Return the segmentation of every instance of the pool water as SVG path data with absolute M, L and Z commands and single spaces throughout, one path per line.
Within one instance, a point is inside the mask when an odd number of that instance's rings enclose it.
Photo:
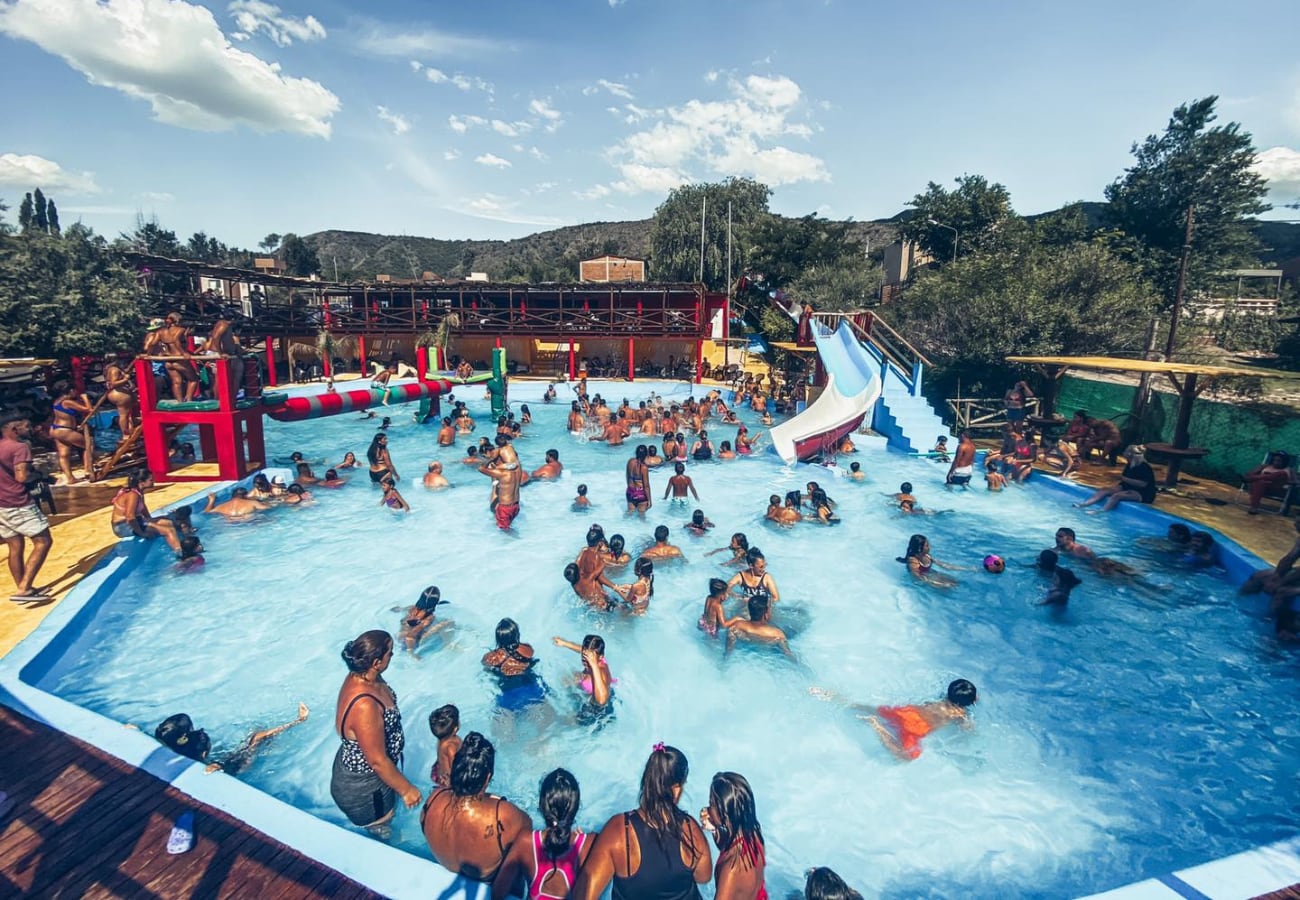
M 406 775 L 425 792 L 435 751 L 427 714 L 445 702 L 459 705 L 463 733 L 481 730 L 498 746 L 494 788 L 534 814 L 538 781 L 556 765 L 573 770 L 584 791 L 579 823 L 590 830 L 635 804 L 641 767 L 656 741 L 681 747 L 692 764 L 682 808 L 697 814 L 714 771 L 737 770 L 753 784 L 768 848 L 768 887 L 775 897 L 801 888 L 807 867 L 829 865 L 870 896 L 1071 896 L 1101 890 L 1295 834 L 1300 721 L 1295 664 L 1277 650 L 1252 598 L 1239 599 L 1220 571 L 1190 572 L 1136 544 L 1119 516 L 1085 515 L 1054 494 L 1032 489 L 944 491 L 945 465 L 882 450 L 858 453 L 869 481 L 852 483 L 821 467 L 784 467 L 775 456 L 688 464 L 715 530 L 699 540 L 682 529 L 693 508 L 661 501 L 668 471 L 652 475 L 654 505 L 645 519 L 625 514 L 623 468 L 638 439 L 619 449 L 584 442 L 564 430 L 568 403 L 542 404 L 542 384 L 513 384 L 512 400 L 529 404 L 535 420 L 516 447 L 530 470 L 555 446 L 567 468 L 561 481 L 526 485 L 513 532 L 499 532 L 487 508 L 488 479 L 458 462 L 465 446 L 436 448 L 436 429 L 411 423 L 412 406 L 393 407 L 390 445 L 411 514 L 385 510 L 362 468 L 342 490 L 315 490 L 316 504 L 236 524 L 198 515 L 208 564 L 198 573 L 177 575 L 161 544 L 115 589 L 52 690 L 69 701 L 150 730 L 167 715 L 183 710 L 210 733 L 219 756 L 253 730 L 292 719 L 299 699 L 311 706 L 311 719 L 268 744 L 241 779 L 323 819 L 347 826 L 329 795 L 334 699 L 345 670 L 338 653 L 345 641 L 375 626 L 397 632 L 402 612 L 427 585 L 438 584 L 455 627 L 428 640 L 417 658 L 399 651 L 385 677 L 398 694 L 407 732 Z M 709 578 L 732 573 L 704 551 L 724 546 L 736 530 L 764 551 L 781 594 L 772 622 L 790 628 L 793 660 L 770 648 L 740 647 L 730 656 L 697 629 Z M 657 565 L 654 598 L 645 616 L 590 612 L 561 577 L 594 521 L 638 550 L 665 523 L 688 560 Z M 898 764 L 846 703 L 895 704 L 935 699 L 956 676 L 971 679 L 980 691 L 972 732 L 949 729 L 927 737 L 917 762 Z M 1082 542 L 1142 569 L 1143 579 L 1102 578 L 1076 564 L 1084 582 L 1063 614 L 1034 606 L 1048 584 L 1028 566 L 1061 524 L 1075 527 Z M 497 709 L 497 687 L 478 664 L 502 615 L 514 618 L 539 654 L 549 702 L 521 714 Z M 268 423 L 268 453 L 338 461 L 348 449 L 362 458 L 376 423 L 348 415 L 293 424 Z M 551 645 L 553 634 L 577 641 L 588 632 L 603 634 L 616 685 L 612 716 L 582 725 L 578 655 Z M 762 521 L 768 495 L 802 487 L 817 479 L 837 503 L 842 524 L 781 530 Z M 896 560 L 915 531 L 929 534 L 936 559 L 966 567 L 951 591 L 915 584 Z M 592 383 L 610 399 L 689 395 L 685 384 Z M 398 812 L 396 844 L 427 858 L 416 810 Z M 903 516 L 886 499 L 904 479 L 935 516 Z M 441 459 L 454 489 L 427 493 L 418 480 L 431 459 Z M 472 386 L 459 392 L 491 435 L 483 393 Z M 570 508 L 579 482 L 589 485 L 592 510 Z M 988 552 L 1008 558 L 1001 576 L 979 568 Z M 734 440 L 735 427 L 714 427 L 713 441 Z M 836 691 L 839 701 L 810 696 L 813 685 Z M 617 583 L 634 580 L 630 568 L 606 573 Z

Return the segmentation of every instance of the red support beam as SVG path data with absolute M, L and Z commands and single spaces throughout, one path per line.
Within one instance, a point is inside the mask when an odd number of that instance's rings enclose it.
M 634 340 L 634 338 L 629 337 L 627 343 L 627 377 L 628 381 L 633 381 L 635 376 Z
M 268 372 L 268 386 L 273 387 L 277 386 L 277 378 L 276 363 L 274 351 L 274 339 L 268 335 L 265 339 L 265 348 Z

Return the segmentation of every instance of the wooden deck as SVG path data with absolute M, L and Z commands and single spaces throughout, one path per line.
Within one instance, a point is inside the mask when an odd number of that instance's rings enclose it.
M 264 900 L 317 897 L 368 898 L 381 896 L 217 810 L 198 803 L 149 774 L 133 768 L 80 741 L 68 737 L 9 710 L 0 708 L 0 788 L 16 801 L 13 809 L 0 820 L 0 896 L 67 898 L 196 898 L 255 897 Z M 171 857 L 165 848 L 173 823 L 186 809 L 196 812 L 196 845 L 187 853 Z

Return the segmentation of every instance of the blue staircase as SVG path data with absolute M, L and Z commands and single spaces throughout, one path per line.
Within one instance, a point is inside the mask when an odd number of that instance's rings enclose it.
M 875 407 L 873 429 L 886 437 L 890 446 L 905 452 L 923 453 L 932 449 L 938 436 L 949 434 L 949 430 L 921 393 L 923 370 L 928 361 L 878 316 L 871 315 L 864 330 L 861 321 L 850 319 L 856 336 L 872 361 L 878 365 L 882 384 L 882 391 Z

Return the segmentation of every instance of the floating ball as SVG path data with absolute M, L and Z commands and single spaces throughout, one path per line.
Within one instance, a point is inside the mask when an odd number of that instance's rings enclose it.
M 991 554 L 984 558 L 983 565 L 987 572 L 996 574 L 1001 573 L 1005 570 L 1005 561 L 999 556 Z

